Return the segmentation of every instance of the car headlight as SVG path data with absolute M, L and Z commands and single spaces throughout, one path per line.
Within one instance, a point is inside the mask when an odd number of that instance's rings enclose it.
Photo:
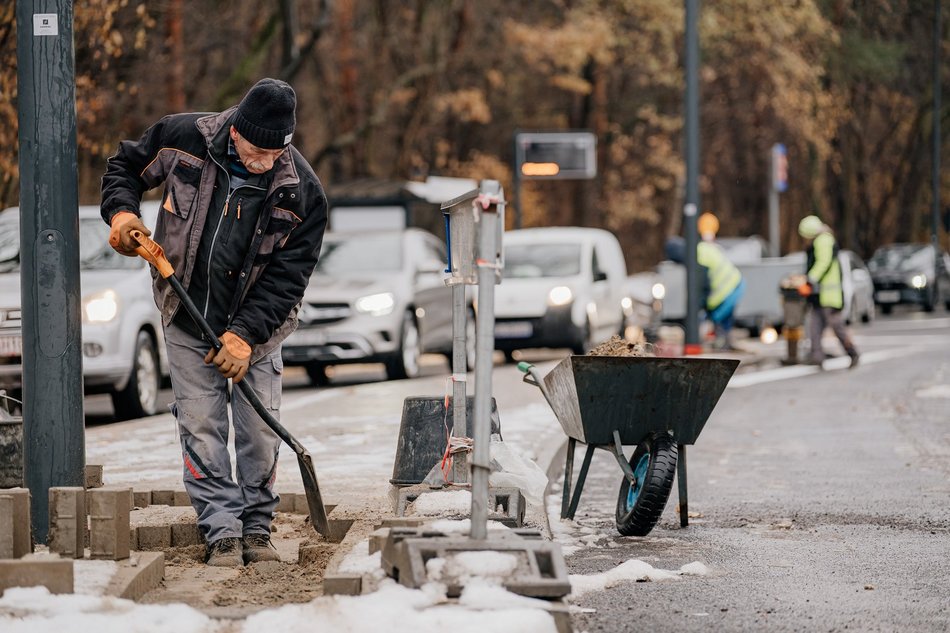
M 566 286 L 558 286 L 551 289 L 548 296 L 548 303 L 552 306 L 562 306 L 570 303 L 574 297 L 572 290 Z
M 394 294 L 387 292 L 365 296 L 360 298 L 355 301 L 355 307 L 357 311 L 369 314 L 373 316 L 383 316 L 389 314 L 393 311 L 395 305 Z
M 664 284 L 658 282 L 653 285 L 651 289 L 651 293 L 654 299 L 658 301 L 665 299 L 665 288 Z
M 916 274 L 911 278 L 910 282 L 912 286 L 916 289 L 920 289 L 925 287 L 927 283 L 927 279 L 925 275 L 921 274 Z
M 115 319 L 119 311 L 119 301 L 118 296 L 113 290 L 109 289 L 92 294 L 83 299 L 82 306 L 83 320 L 88 323 L 106 323 Z

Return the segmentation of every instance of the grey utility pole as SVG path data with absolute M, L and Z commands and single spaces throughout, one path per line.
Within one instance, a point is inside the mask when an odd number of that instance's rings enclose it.
M 686 115 L 685 124 L 686 190 L 684 210 L 684 226 L 686 249 L 685 259 L 687 283 L 687 305 L 685 343 L 685 351 L 689 353 L 697 350 L 699 343 L 699 331 L 698 314 L 700 309 L 699 302 L 701 289 L 697 259 L 697 213 L 700 206 L 698 180 L 700 150 L 699 144 L 698 73 L 699 60 L 698 23 L 699 0 L 685 0 L 685 66 L 686 82 L 685 111 Z
M 940 253 L 940 177 L 941 155 L 941 133 L 940 129 L 941 107 L 941 49 L 942 39 L 941 0 L 934 0 L 935 10 L 933 33 L 933 93 L 932 140 L 933 147 L 932 168 L 932 241 L 936 249 Z
M 73 9 L 71 0 L 18 0 L 16 9 L 17 29 L 21 270 L 23 365 L 24 477 L 32 495 L 32 528 L 37 541 L 45 544 L 48 534 L 48 489 L 55 486 L 82 486 L 84 482 L 84 433 L 80 309 L 78 205 L 75 91 L 72 31 Z

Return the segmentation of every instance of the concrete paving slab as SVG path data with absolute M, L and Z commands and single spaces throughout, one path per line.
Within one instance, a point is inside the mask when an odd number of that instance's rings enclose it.
M 51 593 L 62 594 L 72 593 L 74 588 L 74 582 L 73 561 L 56 557 L 32 558 L 28 556 L 24 559 L 14 560 L 0 560 L 0 594 L 8 588 L 40 586 L 46 587 Z
M 107 595 L 136 601 L 149 591 L 157 587 L 163 581 L 165 573 L 164 552 L 135 552 L 128 559 L 121 561 L 106 590 Z

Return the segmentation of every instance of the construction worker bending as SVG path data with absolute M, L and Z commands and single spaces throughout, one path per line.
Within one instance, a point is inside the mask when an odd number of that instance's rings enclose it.
M 812 345 L 808 364 L 821 366 L 822 362 L 826 357 L 821 340 L 825 328 L 830 326 L 851 360 L 850 367 L 854 368 L 858 364 L 860 356 L 845 326 L 843 314 L 843 298 L 842 273 L 838 258 L 838 245 L 830 228 L 814 215 L 809 215 L 802 219 L 798 228 L 800 236 L 806 240 L 807 252 L 807 282 L 798 287 L 800 294 L 807 297 L 812 310 L 808 325 L 808 334 Z

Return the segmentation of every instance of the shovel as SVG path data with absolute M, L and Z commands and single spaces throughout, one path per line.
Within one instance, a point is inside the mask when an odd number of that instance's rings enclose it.
M 242 380 L 237 385 L 245 397 L 267 425 L 296 453 L 312 522 L 317 532 L 330 540 L 331 532 L 325 508 L 310 454 L 269 412 L 246 381 Z M 130 235 L 141 245 L 135 249 L 139 255 L 154 266 L 160 275 L 167 280 L 185 308 L 217 350 L 221 349 L 223 345 L 203 317 L 174 274 L 174 270 L 160 245 L 139 231 L 133 230 Z

